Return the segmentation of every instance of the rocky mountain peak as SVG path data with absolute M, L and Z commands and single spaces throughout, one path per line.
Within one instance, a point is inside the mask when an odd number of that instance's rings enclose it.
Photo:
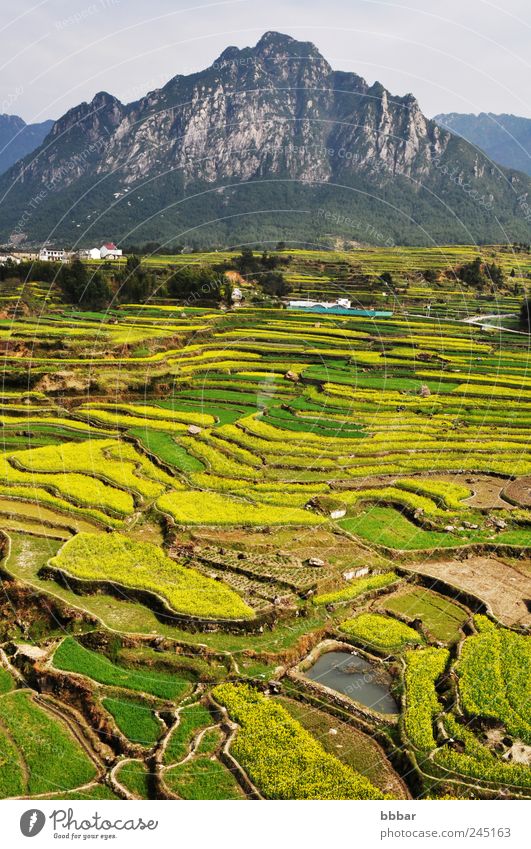
M 90 103 L 80 103 L 55 123 L 52 134 L 31 159 L 21 161 L 5 179 L 17 184 L 17 192 L 10 191 L 11 206 L 4 212 L 7 220 L 23 213 L 28 198 L 53 179 L 54 201 L 60 207 L 63 189 L 76 204 L 65 228 L 84 228 L 87 221 L 103 219 L 107 207 L 134 229 L 150 209 L 149 238 L 157 238 L 157 226 L 168 227 L 184 213 L 186 197 L 206 198 L 223 221 L 229 199 L 251 197 L 254 190 L 264 192 L 263 206 L 298 206 L 294 195 L 303 187 L 329 187 L 329 198 L 336 190 L 332 186 L 359 187 L 358 204 L 390 192 L 407 196 L 410 211 L 417 208 L 417 194 L 430 185 L 426 203 L 454 191 L 461 203 L 468 202 L 466 194 L 446 178 L 441 163 L 444 157 L 452 162 L 452 172 L 485 184 L 476 190 L 487 206 L 495 187 L 503 191 L 507 208 L 514 207 L 513 195 L 527 190 L 485 165 L 477 165 L 477 152 L 424 116 L 414 95 L 394 96 L 379 82 L 369 85 L 356 73 L 333 71 L 316 46 L 270 30 L 252 47 L 228 46 L 208 69 L 193 74 L 176 76 L 163 87 L 126 106 L 106 91 L 98 92 Z M 95 202 L 86 188 L 93 179 Z M 43 212 L 44 229 L 49 225 Z

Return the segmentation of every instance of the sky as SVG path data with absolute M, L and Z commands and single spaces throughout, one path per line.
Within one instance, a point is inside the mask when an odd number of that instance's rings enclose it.
M 447 0 L 329 0 L 220 0 L 216 2 L 181 0 L 2 0 L 0 71 L 0 113 L 17 114 L 29 123 L 57 117 L 83 100 L 90 101 L 97 91 L 106 90 L 127 103 L 162 85 L 177 74 L 188 74 L 209 66 L 229 44 L 241 47 L 255 44 L 266 30 L 276 30 L 305 41 L 313 41 L 335 70 L 354 71 L 371 83 L 378 80 L 395 95 L 414 93 L 428 117 L 441 112 L 505 112 L 531 117 L 531 80 L 529 51 L 531 20 L 529 0 Z

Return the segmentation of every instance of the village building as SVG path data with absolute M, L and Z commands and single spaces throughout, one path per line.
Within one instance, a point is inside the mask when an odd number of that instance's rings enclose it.
M 42 261 L 59 262 L 64 262 L 67 258 L 66 252 L 62 249 L 56 249 L 44 248 L 39 251 L 38 259 Z
M 100 249 L 98 248 L 91 248 L 87 249 L 83 249 L 78 251 L 76 256 L 80 259 L 93 260 L 98 260 L 101 258 Z
M 21 261 L 19 257 L 11 253 L 5 254 L 0 254 L 0 264 L 5 264 L 9 262 L 19 265 Z
M 115 244 L 111 242 L 102 245 L 99 252 L 101 259 L 112 259 L 117 258 L 122 256 L 122 250 L 117 248 Z

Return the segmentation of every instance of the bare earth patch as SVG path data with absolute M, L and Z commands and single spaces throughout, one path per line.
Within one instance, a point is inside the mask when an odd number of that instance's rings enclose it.
M 509 626 L 531 624 L 531 615 L 526 606 L 524 599 L 531 597 L 530 579 L 513 567 L 493 557 L 474 556 L 464 560 L 445 561 L 407 564 L 407 568 L 424 575 L 444 580 L 474 595 L 487 603 L 496 617 L 504 624 Z
M 531 476 L 524 476 L 509 482 L 505 487 L 503 491 L 511 501 L 522 507 L 531 507 Z

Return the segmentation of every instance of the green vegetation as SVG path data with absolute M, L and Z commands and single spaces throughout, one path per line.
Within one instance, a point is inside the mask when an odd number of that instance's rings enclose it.
M 218 800 L 222 799 L 235 800 L 244 798 L 244 794 L 230 770 L 218 761 L 205 757 L 196 757 L 186 763 L 167 770 L 164 775 L 164 780 L 169 789 L 183 799 L 194 800 Z
M 462 531 L 448 532 L 425 530 L 419 527 L 396 510 L 390 507 L 375 506 L 355 517 L 341 520 L 339 525 L 349 532 L 371 543 L 385 546 L 392 549 L 407 550 L 430 550 L 438 548 L 457 548 L 469 544 L 487 542 L 495 539 L 497 544 L 503 544 L 519 546 L 528 546 L 531 540 L 531 533 L 527 528 L 519 530 L 508 530 L 497 535 L 489 531 L 468 529 L 464 527 Z
M 198 731 L 213 724 L 213 719 L 207 708 L 200 704 L 195 704 L 179 711 L 178 719 L 178 723 L 171 733 L 164 752 L 164 763 L 169 765 L 179 762 L 187 755 L 190 744 Z
M 460 751 L 446 747 L 438 750 L 434 753 L 434 762 L 457 775 L 488 782 L 505 787 L 512 785 L 519 788 L 531 788 L 531 774 L 529 768 L 525 765 L 513 763 L 498 759 L 488 748 L 480 743 L 474 734 L 469 731 L 466 727 L 458 723 L 452 715 L 447 715 L 444 722 L 447 732 L 451 735 L 452 739 L 464 744 L 464 751 Z
M 386 573 L 377 574 L 352 580 L 347 586 L 339 590 L 315 596 L 314 603 L 319 605 L 345 602 L 350 601 L 363 594 L 371 591 L 384 588 L 399 580 L 398 574 L 392 572 L 384 572 Z
M 4 728 L 18 750 L 27 770 L 26 792 L 30 794 L 48 793 L 60 790 L 69 790 L 92 780 L 96 774 L 96 768 L 81 746 L 66 729 L 63 724 L 35 703 L 27 691 L 15 691 L 0 696 L 0 729 Z M 19 757 L 14 755 L 12 743 L 6 747 L 4 737 L 4 754 L 14 759 L 8 761 L 7 773 L 3 780 L 5 787 L 20 794 L 20 773 L 14 765 L 18 763 Z
M 146 799 L 150 798 L 149 772 L 145 764 L 138 760 L 126 760 L 118 769 L 116 773 L 116 777 L 119 782 L 136 797 L 142 799 Z
M 81 790 L 70 791 L 48 796 L 40 797 L 46 799 L 64 799 L 65 801 L 76 800 L 115 800 L 120 798 L 108 786 L 101 784 L 92 784 Z
M 70 267 L 61 272 L 49 264 L 0 269 L 4 387 L 1 393 L 0 515 L 5 544 L 6 599 L 14 614 L 4 618 L 2 644 L 9 659 L 21 643 L 27 681 L 34 687 L 30 666 L 49 662 L 90 692 L 83 720 L 95 728 L 104 708 L 122 733 L 112 743 L 121 755 L 144 752 L 116 771 L 141 799 L 156 791 L 145 770 L 154 744 L 165 740 L 163 779 L 179 798 L 241 798 L 240 788 L 218 757 L 226 736 L 205 705 L 214 687 L 239 728 L 231 744 L 232 753 L 267 798 L 404 797 L 405 789 L 374 740 L 349 724 L 349 710 L 325 704 L 315 693 L 297 701 L 297 683 L 282 676 L 283 696 L 264 696 L 259 689 L 326 637 L 336 636 L 388 658 L 401 708 L 398 727 L 384 726 L 381 741 L 410 749 L 419 772 L 405 779 L 414 795 L 530 795 L 525 745 L 530 745 L 529 638 L 525 633 L 531 506 L 529 502 L 531 397 L 529 337 L 516 331 L 521 301 L 531 294 L 531 253 L 526 245 L 424 249 L 284 250 L 170 254 Z M 70 732 L 71 713 L 59 689 L 49 699 L 21 686 L 0 667 L 0 796 L 44 794 L 58 798 L 112 798 L 106 761 L 98 774 Z M 65 308 L 64 292 L 75 299 L 88 269 L 99 272 L 115 294 L 113 310 Z M 320 313 L 279 307 L 278 294 L 290 290 L 297 299 L 331 300 L 340 291 L 367 312 Z M 212 282 L 209 300 L 191 307 L 170 296 L 196 291 L 199 280 Z M 238 309 L 218 310 L 217 298 L 228 302 L 233 284 L 245 294 Z M 499 624 L 477 615 L 471 595 L 488 605 Z M 455 600 L 431 590 L 430 579 L 452 584 Z M 499 316 L 482 325 L 461 320 L 478 314 Z M 62 734 L 63 773 L 53 746 Z
M 382 603 L 386 610 L 404 615 L 413 620 L 419 618 L 435 639 L 445 642 L 454 642 L 460 637 L 460 628 L 467 618 L 467 613 L 460 607 L 449 600 L 430 591 L 419 587 L 387 596 Z
M 11 675 L 7 670 L 0 666 L 0 695 L 8 692 L 13 689 L 14 683 L 13 679 Z
M 53 663 L 56 668 L 86 676 L 101 684 L 147 693 L 167 700 L 179 700 L 189 689 L 189 683 L 185 680 L 179 680 L 175 675 L 165 675 L 147 668 L 143 670 L 131 669 L 116 665 L 103 655 L 85 648 L 72 638 L 67 636 L 61 643 L 55 652 L 53 658 Z
M 469 715 L 491 717 L 503 723 L 509 733 L 531 745 L 531 695 L 529 691 L 529 682 L 531 678 L 531 645 L 528 637 L 498 628 L 484 616 L 476 616 L 474 620 L 479 633 L 466 639 L 462 647 L 461 655 L 456 667 L 459 678 L 459 691 L 463 707 Z
M 433 734 L 433 719 L 442 710 L 435 690 L 435 682 L 444 671 L 448 660 L 449 654 L 446 649 L 430 648 L 406 653 L 405 683 L 406 687 L 406 706 L 404 716 L 404 729 L 406 736 L 414 748 L 422 752 L 430 751 L 437 746 Z
M 289 523 L 303 525 L 319 523 L 323 519 L 311 513 L 294 507 L 276 507 L 251 503 L 227 497 L 211 492 L 186 492 L 170 492 L 160 497 L 157 502 L 159 509 L 170 514 L 178 524 L 195 524 L 218 525 L 230 524 L 239 525 L 264 525 Z
M 361 773 L 375 786 L 384 792 L 400 799 L 404 794 L 404 790 L 383 751 L 369 734 L 364 734 L 348 722 L 344 722 L 327 712 L 324 704 L 322 710 L 304 703 L 287 698 L 281 697 L 279 701 L 289 714 L 315 738 L 329 754 L 333 755 L 355 771 Z
M 25 778 L 19 758 L 19 753 L 16 747 L 8 735 L 4 732 L 4 726 L 0 724 L 0 798 L 4 798 L 22 795 L 25 791 Z
M 118 727 L 127 738 L 133 742 L 137 742 L 147 746 L 153 745 L 158 739 L 162 731 L 162 726 L 155 716 L 153 712 L 145 703 L 115 698 L 104 698 L 101 703 L 112 714 Z

